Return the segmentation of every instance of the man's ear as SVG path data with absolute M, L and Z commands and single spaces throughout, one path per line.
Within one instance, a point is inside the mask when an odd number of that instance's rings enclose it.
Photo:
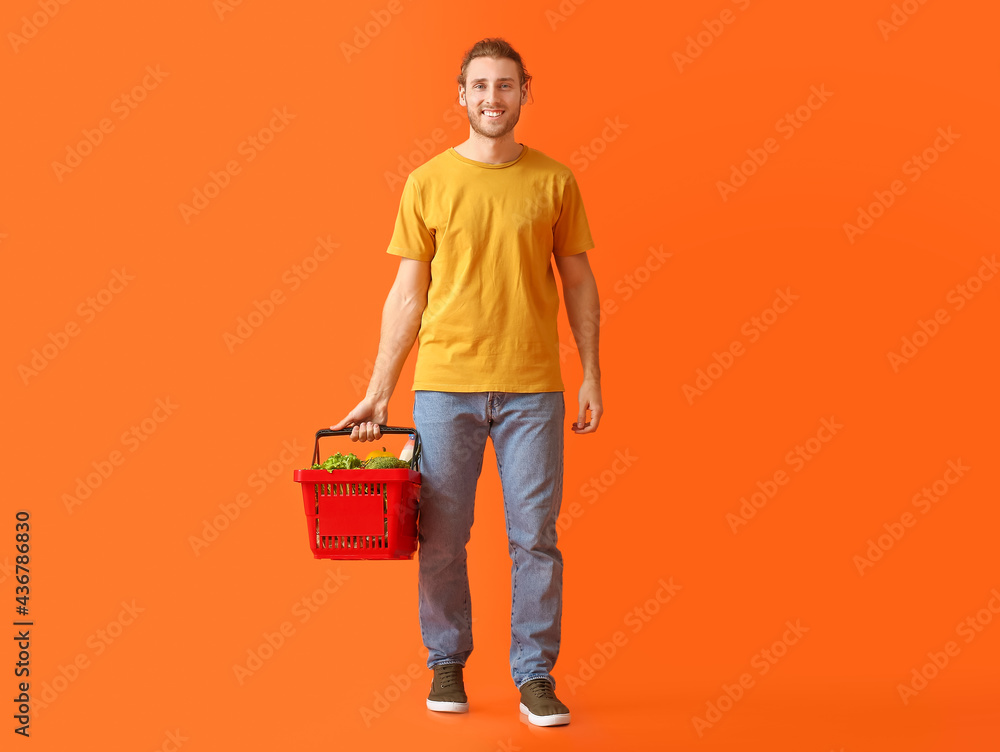
M 460 104 L 465 105 L 465 93 L 464 88 L 460 86 L 459 89 L 459 100 Z

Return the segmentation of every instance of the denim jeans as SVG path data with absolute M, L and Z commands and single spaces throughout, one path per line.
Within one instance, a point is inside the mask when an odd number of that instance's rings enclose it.
M 518 687 L 530 679 L 549 678 L 560 649 L 563 559 L 557 547 L 556 523 L 562 498 L 564 397 L 562 392 L 524 393 L 494 392 L 457 393 L 416 390 L 412 417 L 421 442 L 421 492 L 419 505 L 418 594 L 420 624 L 429 667 L 451 663 L 464 666 L 473 648 L 466 545 L 470 539 L 477 482 L 481 472 L 487 437 L 493 441 L 502 488 L 510 558 L 512 600 L 510 658 L 511 676 Z

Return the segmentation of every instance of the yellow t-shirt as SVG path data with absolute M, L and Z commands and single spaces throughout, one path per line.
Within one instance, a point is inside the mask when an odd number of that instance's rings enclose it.
M 511 162 L 491 164 L 470 160 L 450 148 L 413 170 L 406 179 L 388 253 L 431 263 L 427 304 L 421 318 L 413 390 L 468 392 L 489 391 L 526 392 L 565 391 L 560 372 L 557 321 L 559 299 L 550 255 L 573 255 L 594 248 L 579 188 L 570 169 L 525 144 L 520 155 Z

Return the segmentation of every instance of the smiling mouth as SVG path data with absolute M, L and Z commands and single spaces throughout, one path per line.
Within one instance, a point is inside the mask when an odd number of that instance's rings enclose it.
M 501 110 L 483 110 L 483 115 L 489 119 L 496 119 L 500 117 L 505 111 Z

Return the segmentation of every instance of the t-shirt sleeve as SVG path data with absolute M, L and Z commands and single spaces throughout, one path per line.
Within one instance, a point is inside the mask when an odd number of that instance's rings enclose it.
M 591 234 L 579 187 L 574 176 L 570 173 L 563 190 L 560 212 L 553 229 L 553 254 L 561 256 L 574 255 L 596 247 Z
M 411 172 L 404 185 L 394 229 L 387 251 L 391 254 L 422 261 L 431 261 L 435 252 L 435 241 L 434 234 L 425 223 L 422 199 L 418 185 Z

